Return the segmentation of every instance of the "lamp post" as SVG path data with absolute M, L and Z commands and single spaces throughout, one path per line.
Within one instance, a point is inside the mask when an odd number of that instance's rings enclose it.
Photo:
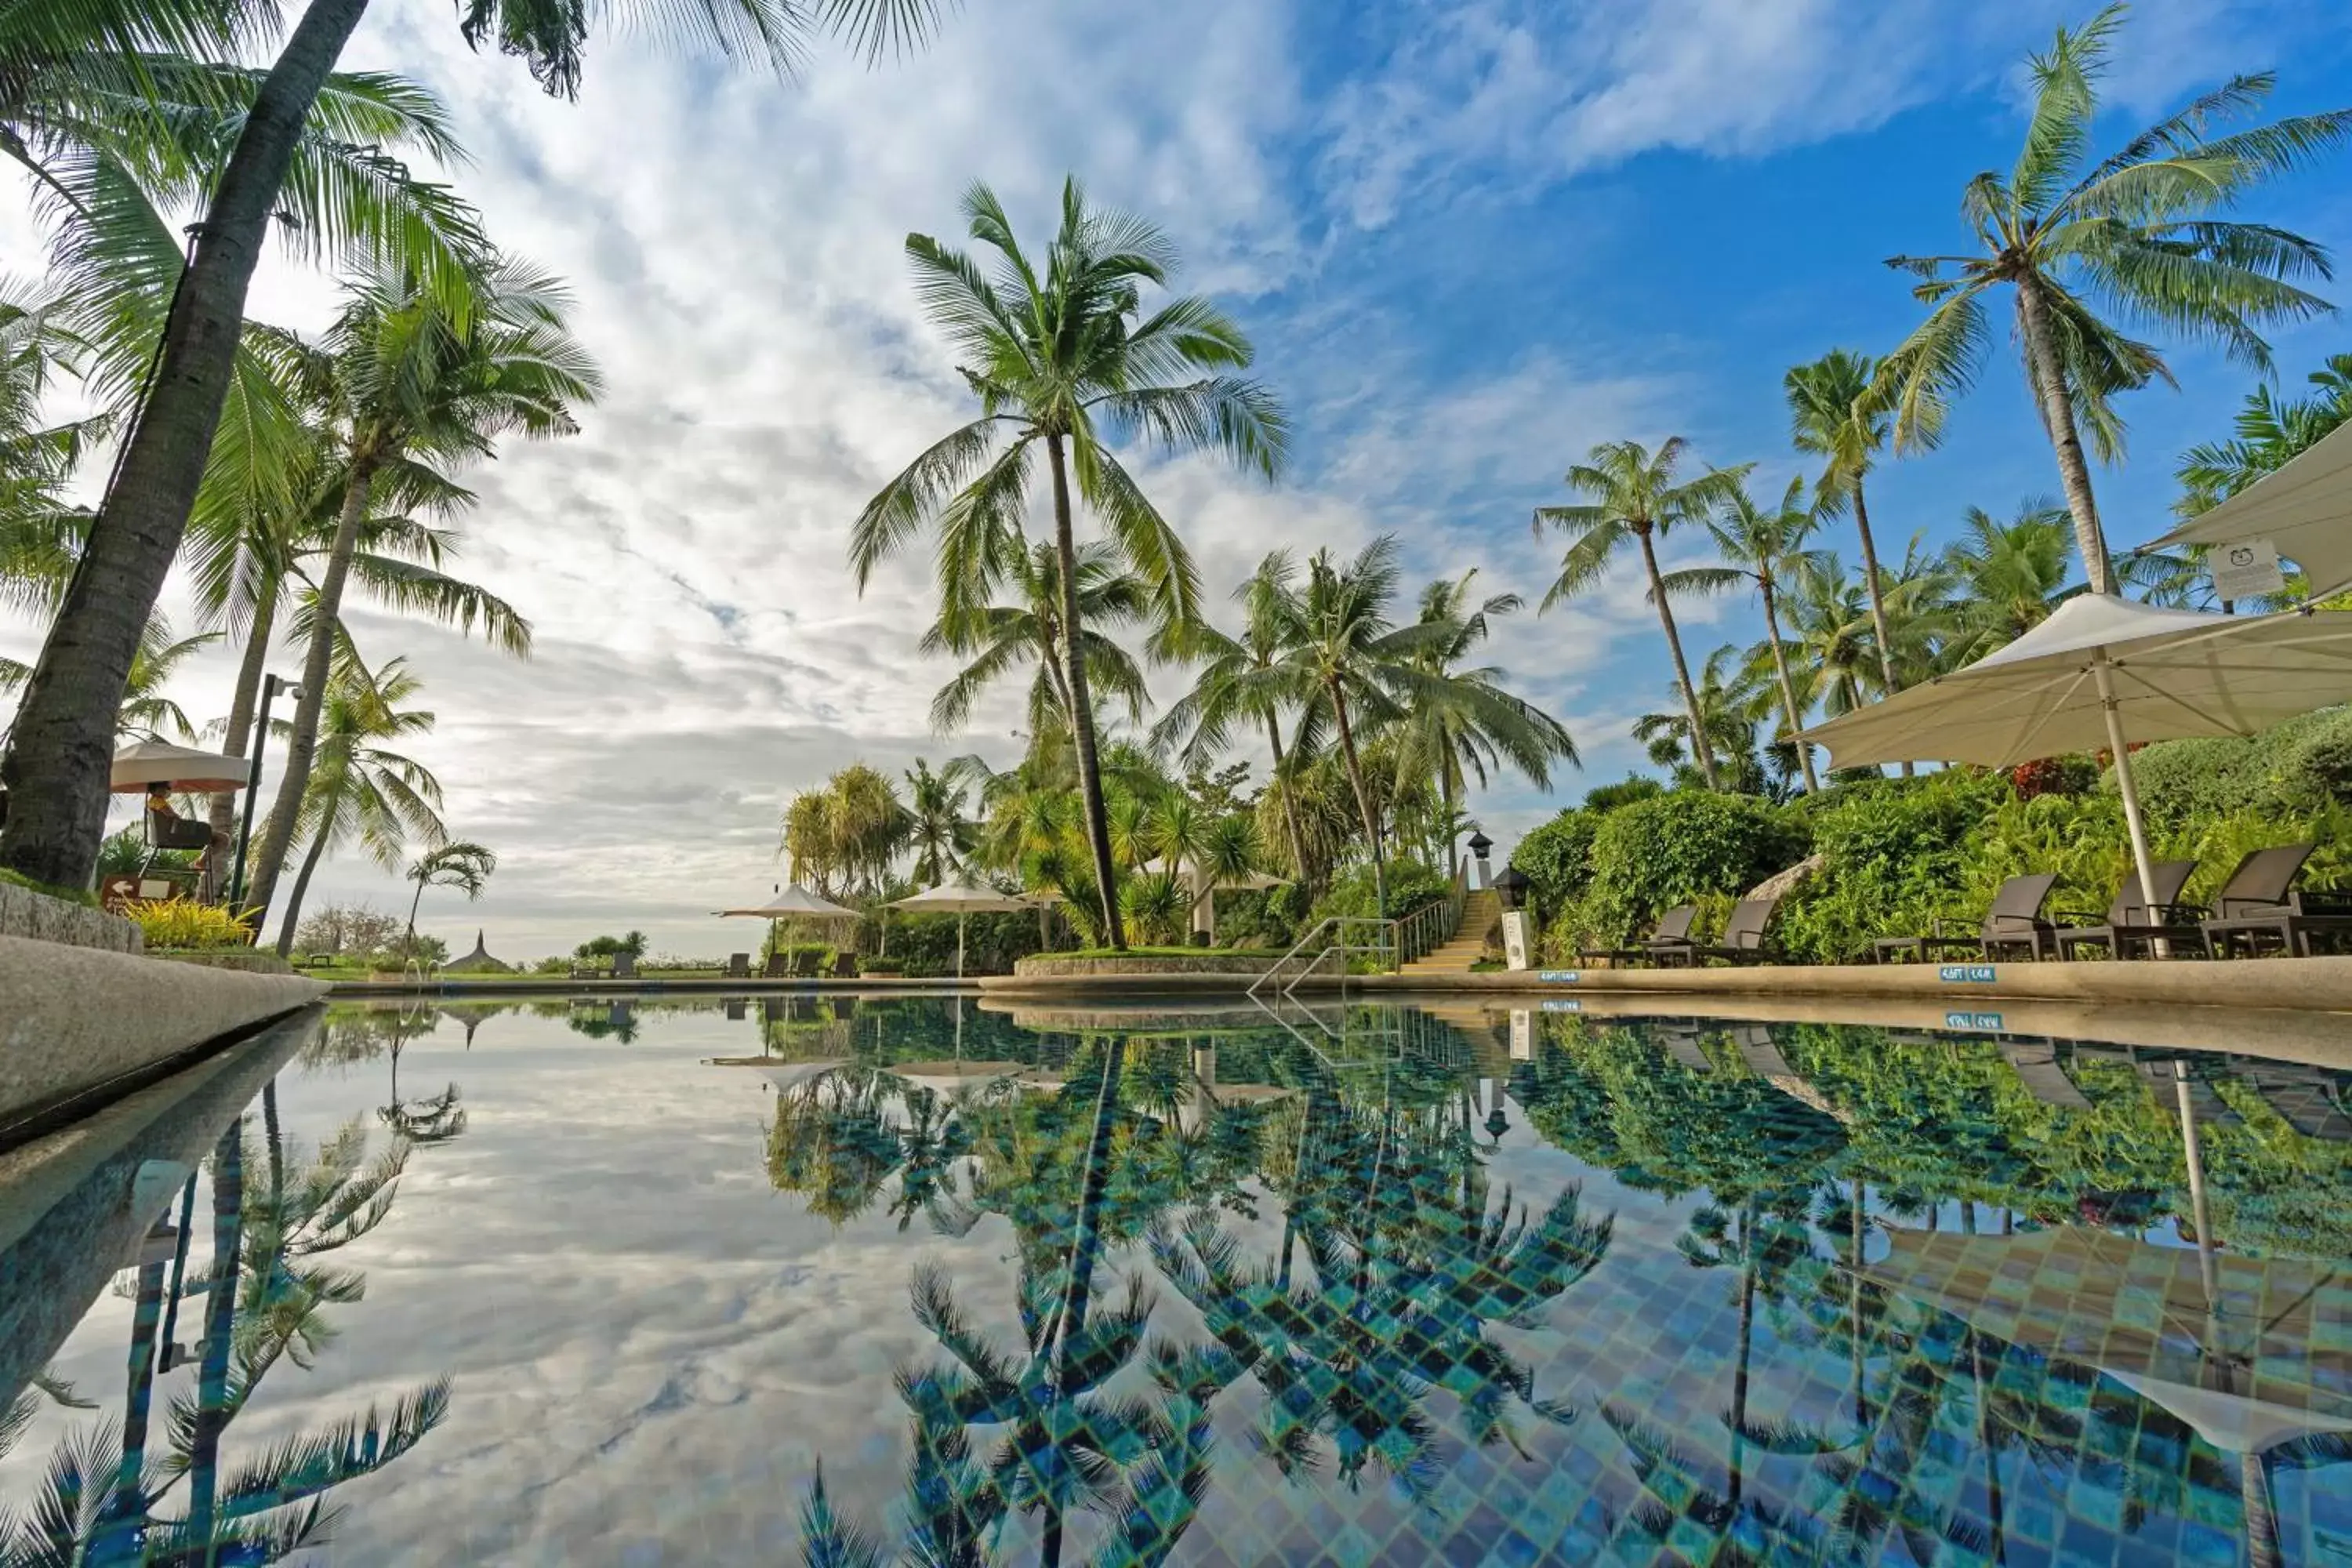
M 1507 867 L 1491 881 L 1502 910 L 1501 922 L 1504 935 L 1507 968 L 1517 973 L 1530 968 L 1528 928 L 1530 911 L 1527 907 L 1526 892 L 1530 884 L 1528 877 L 1514 867 Z
M 240 908 L 246 883 L 247 851 L 256 803 L 262 779 L 262 761 L 267 742 L 268 717 L 272 700 L 280 692 L 297 700 L 302 695 L 299 686 L 272 674 L 265 675 L 253 736 L 251 765 L 231 874 L 228 906 L 233 913 Z
M 1489 855 L 1494 843 L 1480 830 L 1475 830 L 1467 842 L 1476 866 L 1475 887 L 1482 889 L 1491 886 Z

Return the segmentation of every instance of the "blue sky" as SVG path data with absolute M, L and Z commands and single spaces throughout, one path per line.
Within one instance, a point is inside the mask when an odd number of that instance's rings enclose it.
M 1188 258 L 1183 284 L 1215 292 L 1250 330 L 1298 428 L 1292 473 L 1273 491 L 1193 460 L 1145 468 L 1220 596 L 1273 544 L 1347 549 L 1395 531 L 1418 577 L 1479 566 L 1482 584 L 1541 596 L 1558 546 L 1528 537 L 1529 508 L 1560 496 L 1560 472 L 1597 440 L 1687 435 L 1704 461 L 1758 461 L 1764 484 L 1790 476 L 1780 375 L 1834 344 L 1883 352 L 1917 319 L 1886 254 L 1956 247 L 1962 182 L 2015 155 L 2023 54 L 2093 8 L 2080 0 L 1208 0 L 1150 9 L 1091 0 L 967 0 L 925 55 L 871 71 L 823 47 L 793 84 L 600 37 L 578 104 L 543 99 L 516 62 L 468 53 L 436 0 L 377 0 L 346 62 L 408 71 L 445 95 L 473 164 L 452 174 L 502 243 L 570 278 L 612 390 L 572 441 L 513 448 L 470 477 L 482 497 L 464 564 L 535 619 L 541 649 L 529 665 L 362 609 L 352 622 L 364 647 L 410 653 L 441 723 L 418 751 L 448 785 L 452 830 L 499 847 L 506 862 L 481 906 L 425 914 L 460 949 L 481 922 L 494 949 L 532 956 L 628 924 L 675 952 L 719 952 L 732 934 L 703 915 L 776 881 L 776 817 L 790 793 L 860 756 L 891 770 L 968 750 L 1012 757 L 1014 691 L 957 738 L 929 735 L 924 709 L 947 669 L 914 650 L 929 603 L 922 562 L 911 559 L 856 596 L 842 550 L 856 506 L 970 403 L 916 307 L 898 248 L 908 229 L 951 234 L 961 187 L 985 177 L 1035 232 L 1065 173 L 1168 226 Z M 2109 79 L 2111 141 L 2233 69 L 2281 68 L 2281 111 L 2352 104 L 2352 37 L 2310 0 L 2142 0 Z M 1655 623 L 1630 577 L 1570 612 L 1508 624 L 1495 657 L 1572 726 L 1588 760 L 1559 801 L 1639 762 L 1625 726 L 1668 696 Z M 2006 358 L 1959 410 L 1945 449 L 1885 472 L 1872 508 L 1887 542 L 2056 489 L 2054 468 Z M 2125 547 L 2159 530 L 2179 448 L 2221 432 L 2252 374 L 2180 349 L 2181 388 L 2133 397 L 2131 462 L 2098 477 L 2112 541 Z M 2256 210 L 2352 256 L 2352 157 L 2266 194 Z M 314 330 L 332 309 L 331 279 L 272 262 L 255 289 L 256 316 Z M 2276 334 L 2278 365 L 2290 384 L 2352 338 L 2340 319 Z M 1475 805 L 1506 843 L 1553 809 L 1553 799 L 1508 783 Z M 1756 636 L 1753 608 L 1734 600 L 1685 612 L 1694 653 Z M 330 861 L 317 896 L 398 902 L 398 889 L 362 862 Z M 21 196 L 0 204 L 0 268 L 32 272 L 40 254 Z M 200 718 L 226 710 L 228 661 L 212 660 L 181 695 Z M 0 652 L 29 652 L 32 628 L 0 622 Z

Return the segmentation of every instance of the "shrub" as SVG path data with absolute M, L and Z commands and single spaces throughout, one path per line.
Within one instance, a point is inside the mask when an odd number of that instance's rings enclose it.
M 2009 770 L 2008 777 L 2013 793 L 2021 799 L 2030 800 L 2044 795 L 2081 795 L 2097 787 L 2101 781 L 2100 763 L 2087 755 L 2075 754 L 2031 761 Z
M 1446 895 L 1451 885 L 1449 878 L 1416 860 L 1401 858 L 1385 866 L 1389 917 L 1405 916 Z M 1379 914 L 1377 892 L 1372 868 L 1367 863 L 1339 877 L 1309 912 L 1309 923 L 1331 916 L 1370 918 Z
M 252 931 L 226 908 L 183 900 L 133 900 L 125 902 L 122 912 L 141 927 L 146 948 L 155 949 L 203 950 L 247 947 L 252 944 Z
M 1710 895 L 1734 895 L 1801 858 L 1808 850 L 1802 824 L 1756 798 L 1692 790 L 1669 793 L 1612 811 L 1598 825 L 1591 851 L 1591 889 L 1573 909 L 1575 933 L 1614 945 L 1629 940 L 1671 906 Z
M 1529 892 L 1539 919 L 1558 911 L 1584 892 L 1591 879 L 1591 857 L 1594 837 L 1603 816 L 1589 806 L 1565 811 L 1523 837 L 1514 850 L 1508 864 L 1529 879 Z
M 1997 775 L 1948 771 L 1914 779 L 1861 782 L 1829 792 L 1809 812 L 1812 847 L 1822 858 L 1822 869 L 1794 889 L 1777 917 L 1774 937 L 1792 957 L 1833 963 L 1866 952 L 1876 936 L 1925 931 L 1936 918 L 1972 918 L 1983 906 L 1971 903 L 1971 844 L 1996 806 L 2011 798 L 2007 782 Z
M 605 934 L 590 939 L 575 947 L 573 956 L 578 960 L 608 959 L 625 952 L 634 960 L 642 960 L 649 948 L 648 939 L 643 931 L 632 930 L 620 938 Z
M 1666 786 L 1654 778 L 1633 775 L 1617 783 L 1597 786 L 1588 792 L 1582 809 L 1597 815 L 1605 815 L 1628 805 L 1656 798 L 1666 793 Z
M 294 945 L 301 952 L 314 955 L 365 954 L 387 949 L 398 940 L 405 924 L 400 917 L 374 910 L 366 904 L 331 905 L 316 910 L 299 923 Z

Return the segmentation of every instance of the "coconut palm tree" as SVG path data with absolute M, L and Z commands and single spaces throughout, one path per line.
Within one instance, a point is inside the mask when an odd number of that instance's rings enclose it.
M 183 740 L 194 740 L 197 732 L 182 706 L 165 695 L 163 690 L 184 660 L 221 637 L 217 631 L 175 639 L 169 623 L 158 616 L 150 626 L 133 663 L 117 710 L 114 739 L 162 741 L 166 723 Z M 20 689 L 31 677 L 31 668 L 18 661 L 0 656 L 0 692 Z
M 1631 727 L 1632 737 L 1643 743 L 1653 763 L 1664 768 L 1691 770 L 1694 756 L 1711 754 L 1729 768 L 1727 773 L 1719 770 L 1709 788 L 1729 787 L 1743 793 L 1759 793 L 1764 780 L 1756 748 L 1756 727 L 1772 704 L 1768 686 L 1739 666 L 1743 653 L 1729 644 L 1716 648 L 1705 662 L 1697 692 L 1674 691 L 1682 711 L 1665 710 L 1641 715 Z M 1705 738 L 1704 746 L 1693 743 L 1693 714 Z
M 1702 521 L 1744 469 L 1715 470 L 1677 485 L 1675 476 L 1688 446 L 1682 437 L 1671 437 L 1654 453 L 1634 441 L 1602 443 L 1591 449 L 1588 461 L 1570 468 L 1565 482 L 1589 500 L 1573 505 L 1537 508 L 1535 531 L 1549 524 L 1571 540 L 1558 575 L 1539 606 L 1539 614 L 1596 584 L 1629 539 L 1637 544 L 1649 585 L 1649 599 L 1656 611 L 1688 709 L 1689 733 L 1706 734 L 1657 558 L 1657 542 L 1675 529 Z M 1715 760 L 1707 745 L 1700 743 L 1695 756 L 1708 788 L 1720 787 Z
M 1664 575 L 1668 593 L 1710 593 L 1739 582 L 1752 584 L 1759 593 L 1787 733 L 1792 736 L 1804 728 L 1802 712 L 1790 672 L 1780 630 L 1779 597 L 1789 579 L 1820 561 L 1820 552 L 1808 552 L 1803 547 L 1821 518 L 1819 508 L 1803 505 L 1803 480 L 1792 479 L 1775 509 L 1759 504 L 1742 481 L 1728 488 L 1716 512 L 1704 519 L 1723 565 L 1686 569 Z M 1809 746 L 1795 747 L 1807 792 L 1819 789 Z
M 2352 418 L 2352 353 L 2331 355 L 2323 367 L 2306 378 L 2317 391 L 2298 400 L 2283 400 L 2265 384 L 2246 396 L 2233 423 L 2233 439 L 2199 444 L 2183 454 L 2174 472 L 2184 489 L 2173 510 L 2184 519 L 2198 516 L 2276 470 Z
M 963 816 L 969 791 L 952 773 L 934 773 L 926 760 L 919 759 L 905 775 L 908 787 L 908 842 L 914 851 L 913 876 L 922 886 L 935 886 L 961 870 L 978 842 L 974 825 Z
M 403 945 L 414 949 L 415 916 L 425 891 L 431 887 L 446 887 L 463 891 L 471 902 L 479 900 L 498 863 L 496 853 L 477 842 L 455 840 L 436 845 L 408 865 L 403 876 L 416 886 Z
M 1404 708 L 1398 744 L 1398 781 L 1434 779 L 1440 805 L 1436 818 L 1449 829 L 1459 816 L 1470 778 L 1485 788 L 1490 773 L 1507 761 L 1539 789 L 1549 789 L 1554 762 L 1578 763 L 1574 741 L 1563 724 L 1500 686 L 1505 672 L 1495 667 L 1468 667 L 1465 662 L 1491 634 L 1492 623 L 1523 607 L 1523 598 L 1507 593 L 1474 600 L 1475 567 L 1454 578 L 1439 578 L 1423 587 L 1417 624 L 1433 631 L 1392 676 Z M 1458 848 L 1449 832 L 1445 853 L 1449 876 L 1458 868 Z
M 2000 522 L 1981 508 L 1970 506 L 1963 514 L 1961 536 L 1946 547 L 1943 559 L 1957 588 L 1955 632 L 1944 657 L 1957 668 L 2008 644 L 2048 617 L 2063 593 L 2072 563 L 2074 539 L 2066 511 L 2045 498 L 2030 498 L 2020 505 L 2012 521 Z
M 1280 406 L 1262 386 L 1238 376 L 1254 356 L 1242 331 L 1202 297 L 1177 297 L 1143 317 L 1142 289 L 1166 287 L 1176 258 L 1158 227 L 1125 214 L 1089 208 L 1075 177 L 1063 186 L 1060 223 L 1040 276 L 993 192 L 976 183 L 962 201 L 971 237 L 995 251 L 1001 262 L 992 279 L 969 256 L 919 234 L 906 241 L 925 309 L 960 356 L 959 370 L 982 402 L 982 416 L 930 447 L 868 502 L 853 529 L 849 555 L 862 593 L 877 565 L 927 529 L 937 531 L 941 617 L 956 622 L 1009 570 L 1041 448 L 1048 479 L 1064 605 L 1061 658 L 1103 926 L 1111 947 L 1123 947 L 1084 644 L 1074 495 L 1098 517 L 1122 559 L 1150 584 L 1158 618 L 1173 629 L 1197 620 L 1195 570 L 1181 540 L 1118 459 L 1111 443 L 1135 436 L 1171 452 L 1212 450 L 1271 479 L 1281 468 L 1288 428 Z
M 344 589 L 379 479 L 488 457 L 501 434 L 549 438 L 576 431 L 572 407 L 594 400 L 601 382 L 593 364 L 564 326 L 569 294 L 553 278 L 516 261 L 499 259 L 485 265 L 464 316 L 457 316 L 412 275 L 362 274 L 348 284 L 343 309 L 319 348 L 303 353 L 302 375 L 333 436 L 341 489 L 335 531 L 317 585 L 311 633 L 279 791 L 256 854 L 250 897 L 256 908 L 268 909 L 299 816 L 327 688 Z
M 437 843 L 444 836 L 441 785 L 429 769 L 393 747 L 432 731 L 436 718 L 433 712 L 404 706 L 422 688 L 399 658 L 372 675 L 354 658 L 344 660 L 323 710 L 320 743 L 299 826 L 310 845 L 285 905 L 278 947 L 281 954 L 290 952 L 304 898 L 316 869 L 326 855 L 355 839 L 386 870 L 397 868 L 412 835 Z M 281 720 L 277 727 L 283 734 L 291 725 Z
M 2038 412 L 2053 447 L 2091 591 L 2116 592 L 2083 443 L 2110 461 L 2121 453 L 2124 428 L 2114 396 L 2172 375 L 2158 348 L 2130 337 L 2117 321 L 2162 330 L 2267 372 L 2271 361 L 2259 327 L 2309 319 L 2329 307 L 2296 281 L 2328 276 L 2326 254 L 2316 243 L 2278 227 L 2221 217 L 2267 180 L 2304 166 L 2352 136 L 2352 110 L 2292 117 L 2217 134 L 2259 110 L 2275 83 L 2271 73 L 2237 76 L 2095 162 L 2091 160 L 2098 81 L 2127 8 L 2112 3 L 2079 29 L 2060 28 L 2050 49 L 2029 59 L 2034 102 L 2024 145 L 2010 174 L 1978 174 L 1963 191 L 1962 212 L 1978 248 L 1968 254 L 1894 257 L 1888 264 L 1921 279 L 1913 291 L 1931 313 L 1880 365 L 1876 391 L 1891 402 L 1898 450 L 1932 445 L 1942 430 L 1951 398 L 1969 388 L 1993 347 L 1988 300 L 1997 288 L 2012 289 L 2016 336 Z
M 1204 623 L 1193 628 L 1185 652 L 1202 665 L 1192 689 L 1173 704 L 1151 733 L 1155 747 L 1178 746 L 1186 763 L 1202 764 L 1224 752 L 1238 725 L 1261 725 L 1269 745 L 1274 791 L 1277 792 L 1295 871 L 1304 877 L 1309 861 L 1289 772 L 1293 753 L 1286 749 L 1282 721 L 1286 710 L 1299 710 L 1291 747 L 1310 754 L 1322 743 L 1310 723 L 1322 712 L 1284 657 L 1297 640 L 1297 570 L 1288 551 L 1270 552 L 1233 595 L 1244 610 L 1240 636 L 1231 637 Z
M 935 731 L 943 734 L 962 727 L 982 691 L 1002 677 L 1033 662 L 1036 668 L 1027 703 L 1027 721 L 1032 733 L 1068 729 L 1073 700 L 1059 653 L 1064 613 L 1058 556 L 1051 542 L 1014 550 L 1002 574 L 1013 591 L 1008 603 L 959 606 L 945 605 L 919 646 L 925 655 L 950 653 L 970 660 L 934 697 L 929 718 Z M 1150 614 L 1150 589 L 1142 577 L 1122 568 L 1116 549 L 1106 542 L 1090 542 L 1077 551 L 1079 634 L 1089 698 L 1098 703 L 1107 699 L 1124 703 L 1132 720 L 1139 721 L 1150 699 L 1142 669 L 1132 655 L 1108 635 L 1108 628 L 1136 625 Z
M 104 826 L 107 727 L 145 618 L 176 555 L 231 380 L 247 289 L 273 216 L 310 200 L 328 210 L 381 211 L 379 262 L 425 260 L 424 274 L 446 304 L 462 305 L 465 247 L 394 210 L 374 189 L 304 187 L 298 160 L 341 49 L 367 10 L 368 0 L 333 0 L 306 7 L 275 60 L 223 126 L 226 152 L 194 186 L 204 214 L 152 377 L 101 506 L 88 560 L 51 630 L 0 767 L 13 806 L 0 831 L 0 863 L 42 882 L 76 887 L 87 880 Z M 62 0 L 13 10 L 0 38 L 0 79 L 53 82 L 106 69 L 106 58 L 127 49 L 198 47 L 226 54 L 262 30 L 267 10 L 234 0 L 210 10 L 184 0 Z M 716 0 L 705 5 L 615 5 L 596 13 L 786 66 L 800 40 L 819 28 L 846 37 L 869 54 L 917 40 L 934 14 L 932 0 Z M 544 88 L 568 96 L 576 90 L 588 27 L 584 10 L 507 0 L 469 0 L 459 15 L 462 36 L 524 57 Z M 346 229 L 304 224 L 294 232 L 336 244 Z
M 1865 482 L 1878 453 L 1886 447 L 1891 433 L 1891 415 L 1872 395 L 1878 367 L 1872 357 L 1837 348 L 1815 362 L 1791 368 L 1783 378 L 1784 394 L 1790 409 L 1791 441 L 1798 451 L 1822 457 L 1825 463 L 1816 483 L 1816 502 L 1825 515 L 1837 515 L 1851 501 L 1863 560 L 1864 585 L 1869 596 L 1875 644 L 1882 653 L 1881 687 L 1888 695 L 1901 689 L 1895 668 L 1878 560 L 1868 510 Z

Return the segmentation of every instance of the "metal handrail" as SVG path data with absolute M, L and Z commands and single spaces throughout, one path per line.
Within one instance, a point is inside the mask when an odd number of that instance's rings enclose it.
M 1289 995 L 1302 979 L 1332 954 L 1341 954 L 1342 992 L 1344 996 L 1347 957 L 1357 953 L 1377 954 L 1384 960 L 1383 968 L 1392 973 L 1398 965 L 1396 956 L 1396 922 L 1370 917 L 1328 916 L 1303 934 L 1286 953 L 1254 982 L 1247 994 L 1255 997 L 1262 987 L 1280 980 L 1289 964 L 1328 931 L 1334 933 L 1332 939 L 1323 941 L 1295 975 L 1277 987 L 1283 994 Z M 1346 941 L 1349 928 L 1370 927 L 1378 939 L 1368 943 Z

